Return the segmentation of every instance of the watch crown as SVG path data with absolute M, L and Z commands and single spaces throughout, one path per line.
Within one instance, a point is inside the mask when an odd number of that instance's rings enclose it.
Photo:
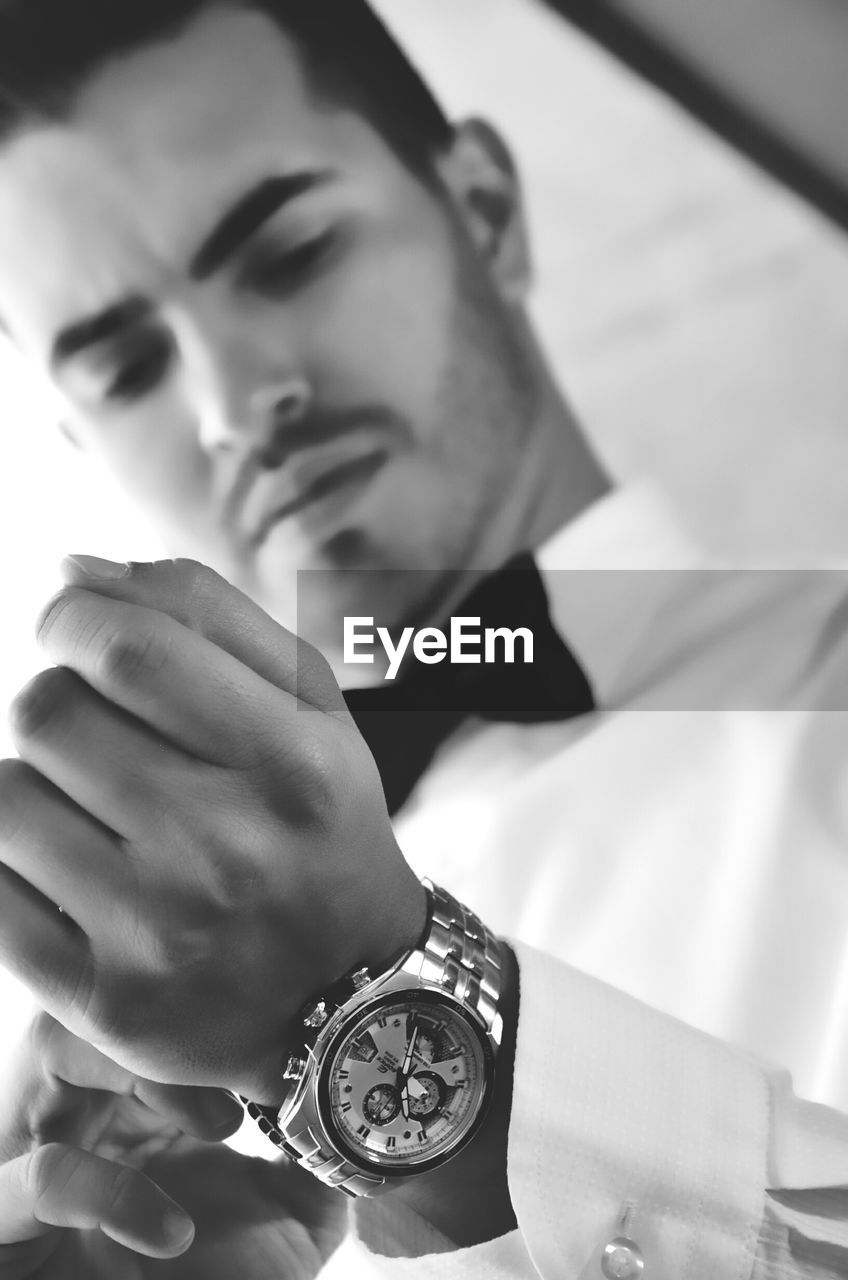
M 370 984 L 372 980 L 370 972 L 367 967 L 363 967 L 355 971 L 351 976 L 351 980 L 355 991 L 361 991 Z
M 286 1065 L 283 1071 L 283 1079 L 289 1082 L 296 1081 L 300 1081 L 306 1069 L 306 1061 L 294 1055 L 289 1057 Z
M 326 1003 L 323 999 L 318 1001 L 306 1010 L 303 1017 L 303 1026 L 314 1029 L 322 1027 L 327 1021 L 329 1017 L 327 1009 Z

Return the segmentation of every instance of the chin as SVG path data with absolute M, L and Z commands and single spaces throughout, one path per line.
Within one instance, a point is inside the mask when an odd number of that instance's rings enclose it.
M 374 617 L 376 625 L 391 627 L 430 618 L 439 599 L 446 593 L 453 572 L 422 558 L 423 544 L 411 544 L 409 524 L 403 530 L 359 526 L 342 529 L 318 543 L 299 545 L 295 553 L 291 543 L 275 546 L 266 544 L 256 566 L 254 589 L 243 587 L 276 619 L 325 652 L 341 642 L 344 617 Z

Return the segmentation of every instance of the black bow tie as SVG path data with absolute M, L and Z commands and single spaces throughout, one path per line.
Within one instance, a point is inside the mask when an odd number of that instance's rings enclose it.
M 400 678 L 376 687 L 346 691 L 346 703 L 378 764 L 390 813 L 395 814 L 407 799 L 443 741 L 471 714 L 490 721 L 521 723 L 553 722 L 586 714 L 595 709 L 593 695 L 587 677 L 551 623 L 544 586 L 531 555 L 524 554 L 484 580 L 453 612 L 453 616 L 480 618 L 480 628 L 528 628 L 534 636 L 534 663 L 452 664 L 447 659 L 439 665 L 410 664 Z M 516 658 L 521 658 L 521 641 L 516 644 Z

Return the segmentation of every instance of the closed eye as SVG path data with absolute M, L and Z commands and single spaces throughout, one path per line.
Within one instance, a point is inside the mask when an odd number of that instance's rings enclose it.
M 104 391 L 104 400 L 125 402 L 138 399 L 154 390 L 164 379 L 172 363 L 174 353 L 172 341 L 164 334 L 149 334 L 135 340 L 132 347 Z
M 337 233 L 332 229 L 282 252 L 274 248 L 257 248 L 240 274 L 240 284 L 261 293 L 276 296 L 295 289 L 308 280 L 312 272 L 327 258 L 337 242 Z

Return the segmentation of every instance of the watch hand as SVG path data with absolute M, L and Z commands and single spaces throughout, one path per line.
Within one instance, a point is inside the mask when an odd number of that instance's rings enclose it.
M 406 1082 L 401 1092 L 401 1108 L 404 1119 L 409 1120 L 409 1097 Z
M 409 1070 L 414 1054 L 419 1032 L 419 1026 L 416 1024 L 412 1035 L 408 1043 L 405 1057 L 401 1069 L 401 1073 L 405 1078 L 408 1074 Z

